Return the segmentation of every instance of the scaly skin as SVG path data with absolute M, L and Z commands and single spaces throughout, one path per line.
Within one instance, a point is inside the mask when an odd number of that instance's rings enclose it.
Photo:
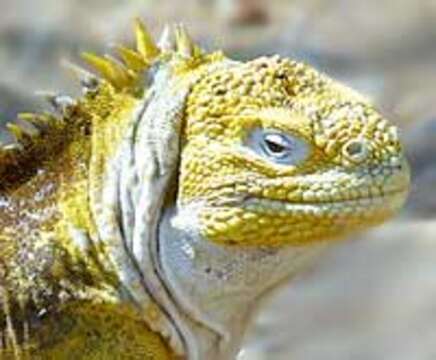
M 260 58 L 246 63 L 232 61 L 220 53 L 205 54 L 193 44 L 182 27 L 164 34 L 159 46 L 155 45 L 141 23 L 136 24 L 137 50 L 117 48 L 123 63 L 85 53 L 85 60 L 101 74 L 101 80 L 80 70 L 85 93 L 79 100 L 56 96 L 48 96 L 60 115 L 22 115 L 22 119 L 34 125 L 25 129 L 10 125 L 18 144 L 5 146 L 0 153 L 0 268 L 2 316 L 0 351 L 1 358 L 82 359 L 226 359 L 234 357 L 258 300 L 304 266 L 321 248 L 352 232 L 387 220 L 402 206 L 408 192 L 409 174 L 397 132 L 363 97 L 301 63 L 275 57 Z

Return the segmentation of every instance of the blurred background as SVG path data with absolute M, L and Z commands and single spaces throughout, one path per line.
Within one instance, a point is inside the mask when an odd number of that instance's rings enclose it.
M 413 185 L 409 202 L 398 219 L 331 250 L 319 264 L 275 295 L 264 308 L 240 355 L 240 360 L 299 360 L 436 359 L 436 0 L 188 0 L 180 1 L 158 0 L 0 0 L 0 123 L 14 118 L 17 112 L 41 109 L 43 105 L 34 94 L 36 90 L 61 90 L 73 95 L 78 90 L 59 65 L 60 59 L 66 58 L 78 61 L 78 55 L 82 50 L 106 51 L 111 43 L 132 41 L 131 23 L 134 17 L 141 16 L 156 36 L 166 22 L 185 22 L 193 35 L 206 49 L 221 48 L 234 58 L 243 59 L 276 53 L 305 61 L 362 92 L 372 99 L 385 115 L 400 126 L 413 171 Z

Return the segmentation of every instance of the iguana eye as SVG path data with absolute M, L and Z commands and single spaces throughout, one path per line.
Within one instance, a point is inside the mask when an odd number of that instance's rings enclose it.
M 273 162 L 285 165 L 294 165 L 306 159 L 309 152 L 308 144 L 303 140 L 293 135 L 277 130 L 266 130 L 257 128 L 249 135 L 247 145 L 259 155 Z

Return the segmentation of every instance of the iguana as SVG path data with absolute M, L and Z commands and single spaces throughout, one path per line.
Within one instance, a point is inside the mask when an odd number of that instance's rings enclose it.
M 80 79 L 84 94 L 78 99 L 52 94 L 46 95 L 55 110 L 51 113 L 22 115 L 8 126 L 16 141 L 3 145 L 0 155 L 0 250 L 1 358 L 34 359 L 234 359 L 258 304 L 269 293 L 314 260 L 323 248 L 350 233 L 382 222 L 395 214 L 405 201 L 409 184 L 409 172 L 397 131 L 364 97 L 302 63 L 272 55 L 245 62 L 232 60 L 219 51 L 207 53 L 193 42 L 182 25 L 167 26 L 157 45 L 139 19 L 135 24 L 136 48 L 116 47 L 118 58 L 84 53 L 84 59 L 99 76 L 72 64 L 68 65 Z

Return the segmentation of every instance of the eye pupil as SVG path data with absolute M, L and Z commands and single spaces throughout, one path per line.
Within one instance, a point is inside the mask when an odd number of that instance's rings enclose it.
M 265 143 L 270 151 L 274 153 L 281 153 L 286 150 L 284 146 L 277 143 L 273 141 L 266 139 L 265 138 Z

